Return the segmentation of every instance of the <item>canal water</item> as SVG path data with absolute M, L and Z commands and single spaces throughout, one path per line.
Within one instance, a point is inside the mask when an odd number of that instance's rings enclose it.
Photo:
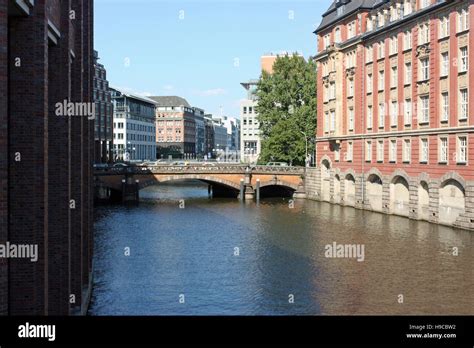
M 94 286 L 89 315 L 310 315 L 371 314 L 471 314 L 474 308 L 473 247 L 473 233 L 406 219 L 311 201 L 291 201 L 281 198 L 264 199 L 259 205 L 252 203 L 243 204 L 234 199 L 208 199 L 206 186 L 193 182 L 150 187 L 141 192 L 141 204 L 136 207 L 110 206 L 97 208 L 95 225 Z M 357 244 L 365 257 L 328 258 L 326 246 Z

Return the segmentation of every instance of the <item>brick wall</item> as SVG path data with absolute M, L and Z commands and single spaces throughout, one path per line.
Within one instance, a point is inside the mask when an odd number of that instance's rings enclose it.
M 8 237 L 8 209 L 7 194 L 8 180 L 7 176 L 8 170 L 8 158 L 7 129 L 8 125 L 7 106 L 7 40 L 8 25 L 7 8 L 7 0 L 0 0 L 0 243 L 5 243 Z M 7 260 L 0 258 L 0 315 L 4 315 L 8 313 L 8 284 L 7 286 L 8 277 Z
M 0 244 L 7 239 L 7 230 L 2 227 L 8 225 L 9 242 L 20 244 L 39 244 L 39 261 L 34 263 L 21 259 L 10 259 L 8 272 L 5 260 L 0 260 L 0 314 L 23 315 L 63 315 L 83 313 L 87 303 L 82 295 L 90 293 L 90 281 L 92 246 L 92 222 L 91 169 L 93 134 L 93 122 L 84 117 L 69 117 L 56 115 L 56 104 L 65 100 L 75 102 L 92 102 L 93 41 L 92 30 L 92 0 L 36 1 L 28 16 L 7 17 L 7 0 L 0 0 L 0 68 L 5 66 L 7 55 L 6 44 L 9 50 L 9 87 L 7 95 L 6 71 L 0 70 L 0 176 L 2 187 L 0 194 Z M 48 37 L 48 20 L 55 25 L 61 34 L 54 44 Z M 16 162 L 13 157 L 16 152 L 21 153 L 21 162 Z M 21 59 L 21 67 L 14 66 L 16 56 Z M 70 20 L 69 15 L 71 9 L 76 11 L 74 20 Z M 75 201 L 76 209 L 70 209 L 70 199 Z M 75 295 L 75 303 L 69 303 L 70 295 Z M 7 19 L 10 36 L 6 42 Z M 9 219 L 7 224 L 7 196 Z

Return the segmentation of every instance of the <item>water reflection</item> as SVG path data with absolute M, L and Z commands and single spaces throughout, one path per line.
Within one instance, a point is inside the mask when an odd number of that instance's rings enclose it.
M 96 224 L 94 290 L 90 314 L 95 315 L 304 315 L 331 314 L 470 314 L 474 308 L 472 267 L 473 263 L 472 233 L 391 216 L 311 201 L 296 201 L 293 209 L 287 199 L 265 199 L 259 204 L 244 204 L 232 199 L 208 199 L 206 187 L 193 183 L 148 188 L 141 193 L 142 201 L 139 207 L 103 207 L 99 209 Z M 324 253 L 325 244 L 365 244 L 365 262 L 358 262 L 354 259 L 326 259 Z M 403 294 L 405 302 L 400 305 L 397 301 L 398 294 Z M 453 256 L 452 247 L 459 247 L 459 256 Z M 185 209 L 179 209 L 180 199 L 185 199 Z M 131 255 L 126 257 L 123 250 L 130 247 Z M 179 295 L 185 295 L 185 303 L 179 303 Z M 294 304 L 288 300 L 294 297 Z

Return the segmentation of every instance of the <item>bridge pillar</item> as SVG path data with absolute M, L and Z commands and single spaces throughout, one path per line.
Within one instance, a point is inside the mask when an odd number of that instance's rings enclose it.
M 134 180 L 133 176 L 129 176 L 127 175 L 122 181 L 122 202 L 125 204 L 131 203 L 138 204 L 139 200 L 139 182 L 138 180 Z
M 251 185 L 246 185 L 245 190 L 245 194 L 244 196 L 246 201 L 254 200 L 255 196 L 255 191 Z
M 306 189 L 305 188 L 304 184 L 300 183 L 300 184 L 298 187 L 298 188 L 293 195 L 293 198 L 296 199 L 306 199 L 307 197 Z

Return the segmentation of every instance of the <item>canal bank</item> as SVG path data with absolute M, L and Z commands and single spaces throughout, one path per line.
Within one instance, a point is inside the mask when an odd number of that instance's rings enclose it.
M 436 224 L 449 226 L 467 230 L 474 231 L 474 182 L 465 180 L 454 172 L 450 172 L 439 179 L 432 179 L 429 174 L 423 173 L 416 177 L 409 177 L 403 170 L 397 170 L 389 175 L 385 175 L 374 169 L 362 174 L 349 169 L 344 172 L 337 168 L 332 170 L 330 164 L 327 160 L 318 168 L 307 168 L 305 179 L 306 194 L 308 199 L 391 215 L 402 216 L 413 220 L 426 221 Z

